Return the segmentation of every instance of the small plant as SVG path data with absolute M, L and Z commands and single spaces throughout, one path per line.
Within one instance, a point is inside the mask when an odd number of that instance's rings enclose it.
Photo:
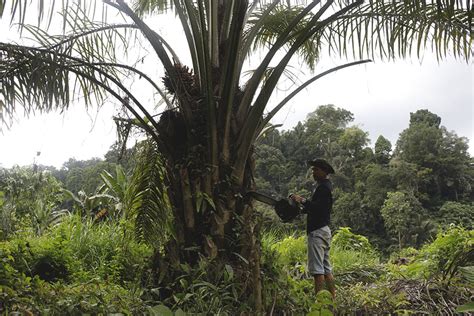
M 148 301 L 152 302 L 161 301 L 162 304 L 151 308 L 152 314 L 155 315 L 159 312 L 166 311 L 163 315 L 180 315 L 180 310 L 193 314 L 216 315 L 231 315 L 241 311 L 246 313 L 250 311 L 246 303 L 241 300 L 243 294 L 239 283 L 235 282 L 235 271 L 230 265 L 226 265 L 221 273 L 217 275 L 215 273 L 217 263 L 201 257 L 199 261 L 194 267 L 187 264 L 182 264 L 180 274 L 175 277 L 172 283 L 163 284 L 159 287 L 150 289 L 145 293 L 144 298 Z M 173 310 L 178 311 L 174 314 L 169 312 Z
M 311 307 L 311 309 L 307 316 L 332 316 L 333 314 L 332 310 L 333 311 L 335 307 L 335 303 L 333 301 L 332 296 L 330 292 L 326 290 L 322 290 L 317 293 L 316 297 L 316 301 Z

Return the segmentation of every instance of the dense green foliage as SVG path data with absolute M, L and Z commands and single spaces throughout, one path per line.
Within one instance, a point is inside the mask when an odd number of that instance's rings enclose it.
M 130 238 L 131 226 L 124 222 L 104 222 L 96 225 L 92 221 L 84 222 L 79 216 L 70 216 L 39 238 L 24 233 L 0 244 L 0 252 L 3 259 L 0 264 L 0 292 L 3 312 L 18 311 L 24 313 L 61 315 L 65 313 L 76 314 L 82 313 L 103 314 L 115 313 L 128 314 L 144 313 L 153 315 L 173 311 L 180 315 L 199 313 L 218 315 L 228 315 L 250 311 L 250 306 L 240 300 L 241 287 L 236 280 L 239 272 L 226 265 L 223 275 L 216 278 L 211 272 L 214 267 L 212 262 L 202 257 L 197 267 L 182 265 L 180 275 L 176 275 L 175 282 L 164 287 L 156 287 L 150 265 L 153 249 Z M 321 293 L 314 301 L 312 278 L 308 277 L 306 270 L 306 237 L 277 230 L 268 231 L 263 234 L 262 241 L 265 308 L 269 311 L 292 314 L 317 313 L 330 307 L 338 314 L 360 313 L 365 314 L 396 313 L 440 313 L 451 312 L 457 307 L 465 304 L 473 293 L 472 271 L 474 232 L 453 226 L 438 234 L 435 240 L 418 250 L 406 248 L 395 254 L 385 263 L 366 237 L 352 233 L 348 227 L 335 231 L 331 251 L 337 286 L 337 294 L 335 302 Z
M 473 250 L 474 233 L 458 227 L 453 227 L 439 233 L 435 240 L 418 251 L 408 249 L 396 254 L 387 263 L 381 263 L 380 256 L 365 237 L 354 234 L 347 228 L 342 228 L 335 233 L 331 250 L 331 254 L 337 285 L 337 293 L 335 303 L 336 314 L 384 314 L 391 313 L 408 314 L 412 313 L 443 314 L 451 312 L 457 306 L 469 301 L 469 297 L 473 291 L 472 279 L 467 278 L 468 273 L 457 273 L 463 270 L 472 271 L 472 267 L 468 268 L 459 268 L 473 263 Z M 272 259 L 278 258 L 277 262 L 287 275 L 286 279 L 280 277 L 281 289 L 282 300 L 274 302 L 282 304 L 276 310 L 297 314 L 303 314 L 318 307 L 310 297 L 313 290 L 312 280 L 305 277 L 306 256 L 305 251 L 305 237 L 289 236 L 264 248 L 267 260 L 270 252 L 274 252 Z M 446 271 L 455 271 L 447 267 L 456 267 L 456 272 L 449 274 L 450 282 L 446 284 L 447 276 Z M 410 254 L 409 258 L 403 257 Z
M 329 159 L 338 171 L 333 179 L 336 188 L 333 215 L 334 235 L 330 249 L 337 289 L 336 301 L 325 290 L 314 299 L 313 279 L 307 274 L 304 217 L 289 224 L 282 224 L 270 207 L 256 203 L 263 231 L 259 237 L 262 255 L 263 306 L 268 313 L 307 315 L 409 313 L 442 314 L 472 310 L 468 299 L 473 296 L 474 243 L 472 200 L 473 173 L 465 140 L 440 128 L 440 118 L 426 111 L 412 113 L 409 128 L 402 132 L 393 154 L 390 142 L 382 136 L 378 137 L 374 151 L 368 147 L 368 134 L 357 127 L 349 126 L 353 116 L 350 112 L 330 106 L 322 106 L 291 131 L 269 131 L 257 147 L 256 183 L 259 190 L 282 197 L 293 191 L 309 195 L 313 184 L 306 169 L 305 161 L 317 155 Z M 156 227 L 137 216 L 136 207 L 147 203 L 149 194 L 156 194 L 153 187 L 162 185 L 163 173 L 158 173 L 153 179 L 142 176 L 146 168 L 160 166 L 155 149 L 144 143 L 129 152 L 128 168 L 118 164 L 119 160 L 68 161 L 60 170 L 42 166 L 2 169 L 0 179 L 0 311 L 39 314 L 114 314 L 184 315 L 197 313 L 217 315 L 231 315 L 252 312 L 252 302 L 246 301 L 245 285 L 238 281 L 245 272 L 205 257 L 197 257 L 194 265 L 182 264 L 178 267 L 159 266 L 158 260 L 165 241 L 173 231 L 168 218 L 155 219 Z M 422 156 L 411 150 L 412 142 L 419 146 L 427 145 Z M 230 261 L 246 263 L 246 259 L 236 254 Z M 146 207 L 168 207 L 164 198 L 162 205 L 150 205 Z M 106 157 L 117 157 L 113 149 Z M 174 281 L 163 284 L 165 276 Z M 440 139 L 433 144 L 434 134 Z

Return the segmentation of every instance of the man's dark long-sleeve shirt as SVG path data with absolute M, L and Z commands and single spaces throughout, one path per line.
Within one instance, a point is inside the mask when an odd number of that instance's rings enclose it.
M 333 201 L 332 194 L 332 183 L 327 179 L 319 183 L 312 196 L 311 200 L 307 200 L 303 205 L 303 212 L 307 214 L 307 232 L 308 234 L 313 231 L 324 226 L 329 225 L 330 219 L 330 215 L 332 208 Z

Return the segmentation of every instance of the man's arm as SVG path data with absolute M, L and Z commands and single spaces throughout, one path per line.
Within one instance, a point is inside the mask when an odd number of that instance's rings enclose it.
M 330 189 L 325 186 L 319 186 L 316 190 L 315 194 L 313 196 L 314 200 L 308 200 L 303 197 L 299 195 L 294 194 L 289 197 L 297 203 L 303 204 L 303 208 L 302 212 L 307 214 L 311 212 L 318 212 L 319 210 L 323 210 L 329 208 L 332 194 Z

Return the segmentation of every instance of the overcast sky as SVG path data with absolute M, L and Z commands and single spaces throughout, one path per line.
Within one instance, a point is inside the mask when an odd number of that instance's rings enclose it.
M 394 146 L 400 132 L 408 126 L 410 112 L 420 109 L 427 109 L 441 117 L 443 126 L 461 136 L 469 138 L 471 157 L 474 152 L 473 132 L 474 106 L 473 92 L 474 88 L 474 74 L 472 64 L 450 58 L 438 63 L 433 56 L 426 54 L 422 62 L 416 59 L 393 62 L 375 62 L 342 70 L 327 76 L 314 83 L 287 104 L 275 118 L 272 123 L 282 123 L 284 129 L 290 129 L 299 121 L 303 121 L 308 113 L 315 110 L 318 105 L 333 104 L 351 111 L 355 117 L 354 123 L 364 130 L 369 132 L 369 138 L 374 142 L 380 134 L 389 139 Z M 9 130 L 4 129 L 0 136 L 0 166 L 7 167 L 37 163 L 59 167 L 69 158 L 84 159 L 95 157 L 101 158 L 114 142 L 116 137 L 114 124 L 111 118 L 116 113 L 112 104 L 107 104 L 99 111 L 92 109 L 85 111 L 83 106 L 79 103 L 73 105 L 65 114 L 53 113 L 26 118 L 18 114 L 18 119 Z M 172 38 L 176 44 L 180 36 L 178 25 L 172 16 L 160 19 L 160 25 L 153 26 L 166 38 Z M 0 42 L 17 38 L 16 30 L 8 27 L 8 21 L 0 21 Z M 348 61 L 335 60 L 327 57 L 322 59 L 315 73 L 323 71 Z M 277 91 L 270 106 L 275 104 L 285 97 L 286 91 Z M 308 71 L 302 71 L 301 77 L 309 75 Z M 146 97 L 147 102 L 154 102 L 150 97 Z M 296 65 L 293 72 L 300 71 Z M 159 78 L 159 70 L 154 77 Z

